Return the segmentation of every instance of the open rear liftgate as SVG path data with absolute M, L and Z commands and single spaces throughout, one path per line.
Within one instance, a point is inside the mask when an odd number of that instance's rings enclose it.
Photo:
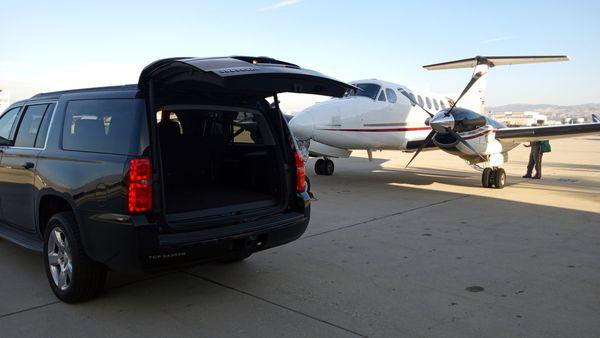
M 188 97 L 232 97 L 262 99 L 273 96 L 274 100 L 272 108 L 279 110 L 278 93 L 287 92 L 322 95 L 341 98 L 348 89 L 356 89 L 352 85 L 333 79 L 315 71 L 301 68 L 297 65 L 269 58 L 260 57 L 233 56 L 218 58 L 171 58 L 156 61 L 145 68 L 140 75 L 138 86 L 146 99 L 150 134 L 155 154 L 152 154 L 153 168 L 162 168 L 159 137 L 155 119 L 153 114 L 178 95 Z M 165 213 L 164 207 L 165 193 L 159 182 L 164 182 L 162 170 L 154 171 L 154 190 L 160 193 L 154 194 L 155 216 L 162 218 Z M 280 133 L 283 133 L 283 117 L 278 120 Z

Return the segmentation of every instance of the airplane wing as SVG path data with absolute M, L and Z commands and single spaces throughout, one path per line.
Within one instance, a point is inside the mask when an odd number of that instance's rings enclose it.
M 573 137 L 594 134 L 600 134 L 600 123 L 588 123 L 584 124 L 561 125 L 553 126 L 522 127 L 510 128 L 506 128 L 498 129 L 495 136 L 498 140 L 506 142 L 520 143 L 534 141 Z

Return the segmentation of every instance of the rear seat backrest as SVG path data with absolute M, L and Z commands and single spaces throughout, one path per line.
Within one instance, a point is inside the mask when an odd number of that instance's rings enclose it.
M 182 155 L 183 151 L 182 136 L 179 123 L 168 119 L 166 120 L 162 120 L 158 125 L 158 129 L 162 150 L 163 164 L 168 175 L 178 170 L 182 161 L 183 163 L 183 157 Z

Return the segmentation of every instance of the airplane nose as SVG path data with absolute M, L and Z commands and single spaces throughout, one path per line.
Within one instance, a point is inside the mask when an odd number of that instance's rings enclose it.
M 311 114 L 307 111 L 303 111 L 294 117 L 289 123 L 289 125 L 295 136 L 296 137 L 301 140 L 307 140 L 313 138 L 314 134 L 315 127 L 315 123 L 313 118 Z

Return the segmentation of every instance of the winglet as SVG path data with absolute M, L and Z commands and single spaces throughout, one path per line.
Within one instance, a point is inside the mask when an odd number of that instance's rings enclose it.
M 547 56 L 478 56 L 471 58 L 446 62 L 422 66 L 428 70 L 438 70 L 464 68 L 472 68 L 482 64 L 486 64 L 490 67 L 518 64 L 535 63 L 549 62 L 570 61 L 569 57 L 565 55 L 551 55 Z

